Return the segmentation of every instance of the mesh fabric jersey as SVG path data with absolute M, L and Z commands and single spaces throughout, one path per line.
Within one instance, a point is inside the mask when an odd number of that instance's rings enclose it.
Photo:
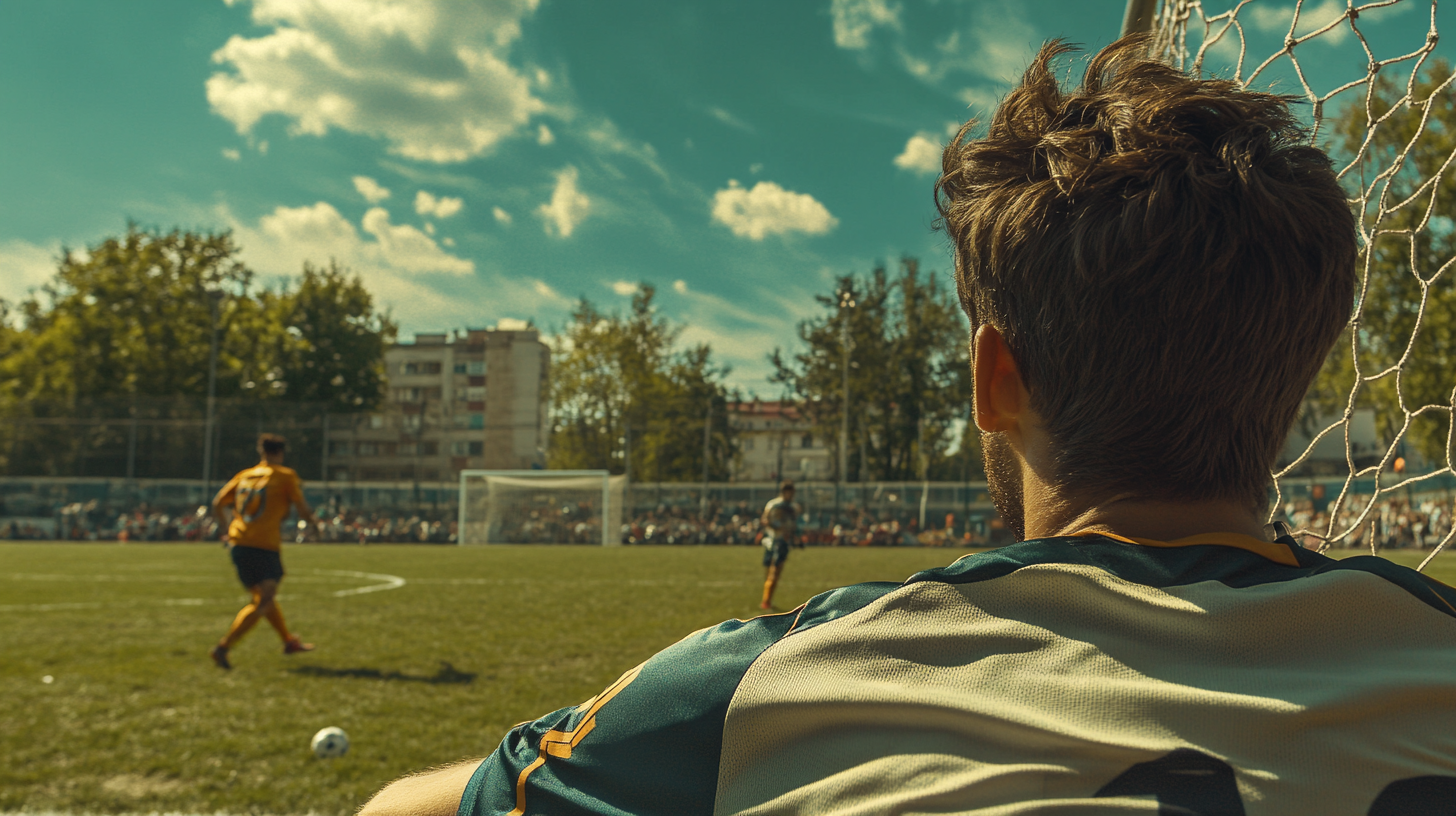
M 694 633 L 628 672 L 596 698 L 516 727 L 476 771 L 461 802 L 459 814 L 992 813 L 1370 814 L 1448 813 L 1456 785 L 1456 590 L 1374 556 L 1335 560 L 1303 549 L 1287 538 L 1272 542 L 1215 533 L 1167 543 L 1098 535 L 1034 540 L 970 556 L 902 583 L 861 584 L 824 593 L 790 613 L 729 622 Z

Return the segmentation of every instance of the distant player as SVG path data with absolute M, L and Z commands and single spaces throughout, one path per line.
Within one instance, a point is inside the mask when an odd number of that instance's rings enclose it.
M 252 595 L 252 601 L 240 611 L 226 634 L 209 654 L 219 668 L 230 669 L 229 651 L 262 618 L 266 618 L 282 638 L 284 654 L 312 651 L 315 647 L 290 633 L 275 597 L 284 574 L 281 558 L 281 526 L 292 508 L 296 508 L 301 519 L 317 530 L 318 522 L 304 501 L 301 481 L 295 471 L 282 465 L 287 443 L 283 437 L 266 433 L 259 436 L 258 447 L 262 459 L 258 465 L 237 474 L 217 494 L 212 505 L 213 514 L 227 529 L 227 542 L 239 579 Z
M 770 609 L 773 595 L 791 546 L 795 543 L 798 518 L 801 512 L 800 506 L 794 502 L 795 488 L 790 480 L 781 483 L 780 495 L 766 503 L 761 520 L 764 528 L 762 540 L 763 554 L 763 565 L 767 569 L 760 609 Z

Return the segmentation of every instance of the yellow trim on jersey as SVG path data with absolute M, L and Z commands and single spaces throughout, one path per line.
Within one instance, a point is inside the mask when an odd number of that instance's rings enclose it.
M 544 734 L 540 742 L 538 757 L 520 772 L 516 786 L 516 806 L 507 816 L 522 816 L 526 813 L 525 788 L 528 777 L 546 762 L 547 755 L 569 760 L 573 749 L 594 729 L 596 716 L 601 708 L 636 679 L 645 664 L 640 664 L 624 674 L 603 692 L 578 706 L 577 711 L 586 710 L 585 717 L 574 730 L 566 731 L 552 729 Z

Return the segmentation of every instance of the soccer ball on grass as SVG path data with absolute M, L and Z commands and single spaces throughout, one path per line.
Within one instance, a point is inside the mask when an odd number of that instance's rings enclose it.
M 315 734 L 311 742 L 311 747 L 315 755 L 320 758 L 330 758 L 342 756 L 346 753 L 349 747 L 349 738 L 343 730 L 337 727 L 326 727 Z

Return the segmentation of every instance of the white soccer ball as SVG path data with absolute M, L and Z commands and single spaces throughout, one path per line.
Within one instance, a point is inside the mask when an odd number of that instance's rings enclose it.
M 349 747 L 349 738 L 343 730 L 337 727 L 326 727 L 315 734 L 311 742 L 311 747 L 315 755 L 320 758 L 330 758 L 342 756 L 346 753 Z

